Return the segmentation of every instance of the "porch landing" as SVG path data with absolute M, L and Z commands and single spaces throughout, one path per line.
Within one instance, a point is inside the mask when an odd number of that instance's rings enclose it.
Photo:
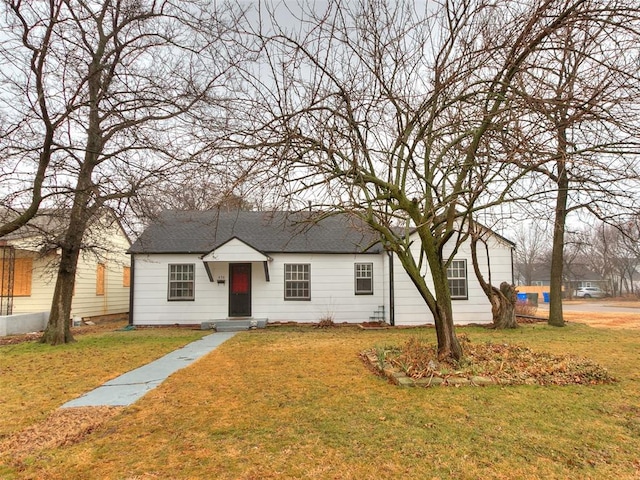
M 215 330 L 218 332 L 231 332 L 244 331 L 252 329 L 261 328 L 259 329 L 265 328 L 268 321 L 265 317 L 260 319 L 256 318 L 245 318 L 233 319 L 228 318 L 224 319 L 216 319 L 201 323 L 201 330 Z

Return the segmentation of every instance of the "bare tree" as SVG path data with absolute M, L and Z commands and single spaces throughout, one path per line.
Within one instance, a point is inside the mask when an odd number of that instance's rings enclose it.
M 3 196 L 0 200 L 3 210 L 0 220 L 0 238 L 20 228 L 35 216 L 42 201 L 49 174 L 48 168 L 52 160 L 60 154 L 57 144 L 58 130 L 69 118 L 75 106 L 47 80 L 55 66 L 64 65 L 64 59 L 56 58 L 50 46 L 56 39 L 56 28 L 59 22 L 64 2 L 53 1 L 41 6 L 46 13 L 38 23 L 29 24 L 25 17 L 8 15 L 0 45 L 0 61 L 4 67 L 0 71 L 0 159 L 0 176 L 3 186 Z M 8 14 L 16 4 L 3 1 L 2 12 Z
M 637 278 L 635 276 L 640 266 L 640 218 L 636 215 L 631 218 L 621 222 L 618 227 L 620 233 L 619 238 L 621 245 L 618 263 L 621 281 L 621 287 L 623 283 L 627 294 L 639 294 L 636 285 Z M 621 288 L 619 293 L 623 293 Z
M 239 145 L 255 147 L 264 157 L 281 159 L 278 172 L 294 187 L 292 193 L 315 200 L 317 207 L 355 213 L 379 233 L 386 248 L 396 254 L 427 305 L 435 321 L 440 358 L 458 358 L 463 354 L 455 335 L 447 269 L 465 237 L 470 214 L 504 200 L 504 194 L 491 192 L 491 185 L 500 185 L 503 192 L 512 180 L 501 173 L 509 163 L 496 164 L 487 150 L 489 137 L 504 131 L 517 74 L 553 33 L 585 15 L 583 0 L 526 2 L 513 9 L 511 3 L 476 1 L 430 2 L 422 12 L 409 2 L 330 2 L 323 12 L 305 3 L 285 15 L 296 18 L 296 30 L 287 28 L 278 8 L 261 10 L 261 29 L 254 31 L 265 62 L 246 74 L 246 81 L 254 87 L 248 96 L 246 109 L 253 112 L 254 128 L 236 137 Z M 414 246 L 408 236 L 411 231 L 418 239 Z
M 157 220 L 161 212 L 166 209 L 191 211 L 220 209 L 227 210 L 254 210 L 261 206 L 260 199 L 253 195 L 254 186 L 250 175 L 244 174 L 237 178 L 237 172 L 222 171 L 204 163 L 201 168 L 188 169 L 176 172 L 169 178 L 162 179 L 145 189 L 144 194 L 132 197 L 129 202 L 129 210 L 135 221 L 147 226 L 151 221 Z
M 238 22 L 227 8 L 217 11 L 195 2 L 108 1 L 95 3 L 78 0 L 62 0 L 49 4 L 6 0 L 3 5 L 12 38 L 7 44 L 28 54 L 15 57 L 16 68 L 22 68 L 22 85 L 45 84 L 38 94 L 57 109 L 57 123 L 45 122 L 45 132 L 34 131 L 32 151 L 41 152 L 47 148 L 49 133 L 57 155 L 49 166 L 50 192 L 64 196 L 58 201 L 68 207 L 68 229 L 59 241 L 61 254 L 50 319 L 42 341 L 55 344 L 71 341 L 69 318 L 78 257 L 84 246 L 83 239 L 88 226 L 105 207 L 115 208 L 158 178 L 165 178 L 183 164 L 186 169 L 207 145 L 199 139 L 202 125 L 209 118 L 209 125 L 220 125 L 214 119 L 224 122 L 223 110 L 215 106 L 226 96 L 229 66 L 236 60 L 228 27 Z M 43 68 L 21 67 L 21 62 L 32 55 Z M 26 104 L 28 114 L 39 117 L 45 107 Z M 214 51 L 213 43 L 221 47 Z
M 585 249 L 588 244 L 588 233 L 582 230 L 566 231 L 564 238 L 561 286 L 564 285 L 565 291 L 564 295 L 568 298 L 572 298 L 574 294 L 574 288 L 580 279 L 578 277 L 584 275 L 585 268 Z M 549 255 L 549 264 L 551 268 L 551 272 L 553 272 L 553 250 Z
M 565 234 L 568 215 L 573 211 L 587 209 L 600 219 L 610 218 L 637 202 L 632 196 L 640 176 L 637 159 L 639 154 L 637 110 L 640 97 L 638 51 L 640 37 L 639 8 L 633 2 L 618 1 L 596 2 L 581 2 L 585 15 L 555 31 L 547 38 L 550 48 L 539 49 L 521 69 L 518 81 L 521 97 L 526 105 L 521 105 L 524 118 L 515 134 L 523 134 L 519 140 L 531 154 L 523 163 L 544 176 L 532 196 L 528 183 L 528 200 L 537 202 L 536 208 L 544 208 L 546 199 L 552 199 L 553 219 L 554 224 L 552 248 L 549 325 L 564 326 L 562 311 L 562 292 Z
M 515 267 L 518 277 L 522 279 L 524 285 L 532 285 L 534 273 L 536 269 L 544 260 L 549 248 L 551 241 L 544 228 L 536 221 L 525 228 L 522 224 L 515 232 L 513 239 L 517 246 L 515 253 Z
M 640 264 L 640 226 L 636 215 L 609 225 L 603 222 L 594 229 L 585 232 L 588 237 L 585 248 L 585 260 L 593 271 L 597 272 L 610 281 L 613 296 L 637 293 L 635 290 L 636 274 L 637 269 Z

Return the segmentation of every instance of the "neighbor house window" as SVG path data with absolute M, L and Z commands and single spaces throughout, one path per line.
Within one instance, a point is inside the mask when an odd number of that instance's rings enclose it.
M 105 273 L 106 269 L 105 264 L 101 263 L 97 264 L 96 277 L 96 295 L 100 296 L 105 294 Z
M 468 299 L 467 282 L 467 269 L 466 260 L 453 260 L 447 269 L 447 277 L 449 284 L 450 293 L 452 299 Z
M 373 294 L 373 263 L 355 263 L 355 295 L 362 295 Z
M 181 300 L 194 300 L 195 264 L 169 264 L 169 271 L 168 300 L 180 301 Z
M 31 292 L 32 280 L 33 262 L 32 258 L 26 257 L 24 258 L 15 258 L 14 263 L 13 291 L 12 292 L 13 296 L 30 296 Z M 2 272 L 3 277 L 0 281 L 2 285 L 2 295 L 9 295 L 9 283 L 10 261 L 0 261 L 0 269 Z
M 123 269 L 123 279 L 122 286 L 125 287 L 130 287 L 131 270 L 130 267 L 124 266 Z
M 310 264 L 285 264 L 285 300 L 310 300 Z

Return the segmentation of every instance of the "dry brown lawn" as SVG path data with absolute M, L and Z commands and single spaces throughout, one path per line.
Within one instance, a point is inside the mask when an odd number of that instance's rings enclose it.
M 633 329 L 640 329 L 640 310 L 637 314 L 633 313 L 600 313 L 578 312 L 564 312 L 564 319 L 569 322 L 583 323 L 590 326 L 600 328 Z
M 640 302 L 635 301 L 613 302 L 609 302 L 609 305 L 615 307 L 634 308 L 638 308 L 638 312 L 634 313 L 622 312 L 623 313 L 593 312 L 581 312 L 564 310 L 563 314 L 565 321 L 569 322 L 582 323 L 593 327 L 600 328 L 633 329 L 640 329 Z M 548 312 L 538 309 L 537 314 L 546 318 Z M 585 304 L 584 300 L 574 300 L 566 303 L 581 304 Z
M 358 352 L 376 345 L 399 344 L 414 334 L 433 338 L 433 329 L 362 331 L 350 328 L 329 329 L 281 328 L 238 335 L 195 364 L 171 376 L 166 382 L 129 408 L 59 412 L 47 400 L 46 415 L 13 432 L 0 450 L 0 479 L 249 479 L 304 478 L 315 479 L 424 478 L 428 479 L 523 478 L 640 479 L 640 378 L 636 372 L 640 359 L 640 320 L 632 314 L 598 315 L 577 313 L 567 316 L 568 328 L 558 329 L 542 324 L 527 325 L 515 331 L 498 332 L 477 328 L 460 329 L 475 342 L 517 343 L 545 351 L 586 356 L 604 365 L 620 382 L 604 386 L 541 387 L 537 386 L 472 388 L 399 389 L 370 374 L 358 358 Z

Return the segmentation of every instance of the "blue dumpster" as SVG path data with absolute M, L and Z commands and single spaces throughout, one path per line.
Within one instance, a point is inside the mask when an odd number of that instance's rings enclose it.
M 545 303 L 549 303 L 550 299 L 550 293 L 548 292 L 543 292 L 543 299 Z
M 517 301 L 519 302 L 526 303 L 527 301 L 527 293 L 518 293 L 517 296 Z

